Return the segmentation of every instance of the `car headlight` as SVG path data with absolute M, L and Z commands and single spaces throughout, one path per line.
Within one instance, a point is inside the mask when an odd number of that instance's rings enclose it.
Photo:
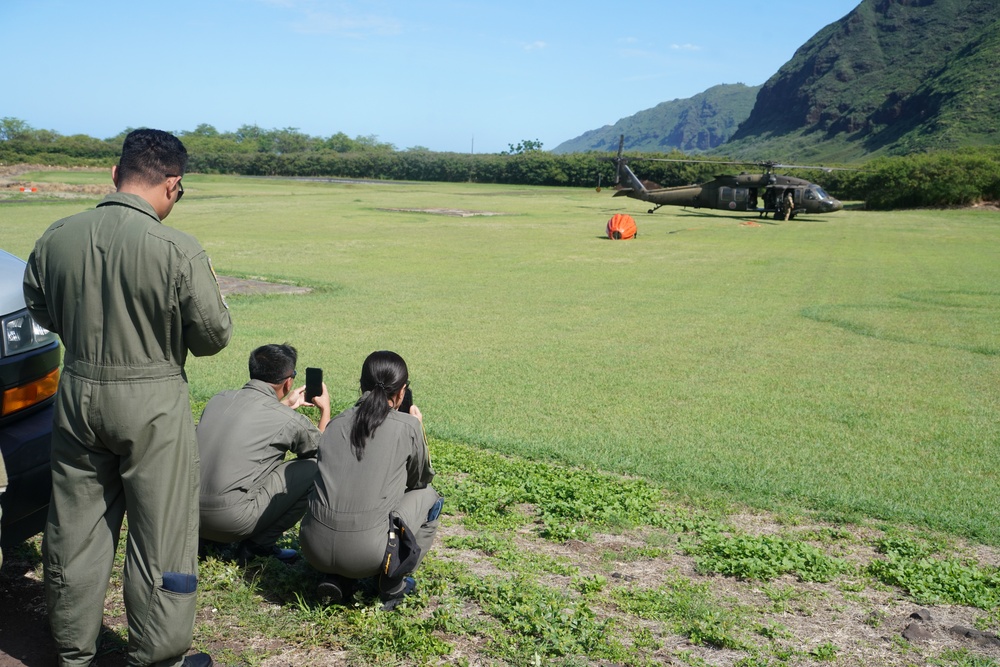
M 10 356 L 23 353 L 46 346 L 57 339 L 56 334 L 38 325 L 30 316 L 27 310 L 23 310 L 2 318 L 2 336 L 3 356 Z

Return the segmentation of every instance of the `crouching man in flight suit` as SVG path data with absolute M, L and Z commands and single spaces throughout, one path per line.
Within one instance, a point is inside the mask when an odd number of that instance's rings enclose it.
M 268 344 L 255 349 L 249 357 L 249 381 L 242 389 L 220 392 L 208 402 L 196 429 L 201 457 L 200 534 L 204 540 L 227 543 L 240 541 L 238 559 L 243 565 L 256 556 L 272 556 L 289 563 L 298 556 L 295 550 L 277 548 L 276 541 L 304 515 L 317 470 L 316 456 L 321 434 L 330 420 L 330 399 L 324 383 L 322 394 L 309 403 L 304 400 L 305 387 L 292 388 L 296 373 L 297 351 L 289 345 Z M 322 411 L 319 427 L 295 409 L 304 405 L 314 405 Z M 284 461 L 287 451 L 297 454 L 297 460 Z
M 197 356 L 213 355 L 229 344 L 232 322 L 206 253 L 193 237 L 161 224 L 182 196 L 187 153 L 181 141 L 165 131 L 141 129 L 126 135 L 119 164 L 111 169 L 117 192 L 106 196 L 96 208 L 53 223 L 37 242 L 26 264 L 23 289 L 28 309 L 36 322 L 59 335 L 64 347 L 64 365 L 56 401 L 51 442 L 52 495 L 42 547 L 46 601 L 60 666 L 89 666 L 95 657 L 109 579 L 124 515 L 129 515 L 123 590 L 128 626 L 128 665 L 208 667 L 213 663 L 207 654 L 184 655 L 191 646 L 196 607 L 198 516 L 198 454 L 184 365 L 189 352 Z

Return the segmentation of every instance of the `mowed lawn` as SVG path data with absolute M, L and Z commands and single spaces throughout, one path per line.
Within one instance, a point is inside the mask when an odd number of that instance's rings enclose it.
M 248 350 L 261 343 L 289 341 L 300 350 L 300 367 L 321 366 L 337 407 L 353 402 L 362 360 L 373 349 L 392 349 L 404 355 L 429 435 L 509 453 L 644 476 L 688 496 L 746 503 L 773 509 L 819 509 L 832 519 L 870 517 L 922 525 L 1000 545 L 998 482 L 1000 459 L 1000 213 L 974 210 L 878 212 L 851 210 L 781 223 L 701 210 L 662 209 L 648 216 L 645 204 L 594 190 L 460 184 L 335 183 L 188 175 L 185 196 L 166 223 L 194 234 L 205 245 L 219 274 L 288 282 L 314 288 L 309 295 L 235 296 L 229 299 L 237 331 L 230 347 L 215 358 L 189 360 L 188 372 L 196 404 L 245 380 Z M 24 258 L 49 222 L 92 205 L 94 200 L 51 202 L 0 203 L 0 246 Z M 612 242 L 604 238 L 604 225 L 614 212 L 630 212 L 639 223 L 637 240 Z M 433 208 L 499 213 L 470 217 L 392 210 Z M 27 178 L 66 182 L 65 173 L 49 172 Z M 105 174 L 89 174 L 73 182 L 106 182 Z

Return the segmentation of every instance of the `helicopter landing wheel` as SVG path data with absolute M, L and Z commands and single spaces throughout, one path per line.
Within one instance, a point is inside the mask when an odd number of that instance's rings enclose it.
M 654 213 L 655 209 L 650 209 L 646 212 L 649 214 L 650 214 Z

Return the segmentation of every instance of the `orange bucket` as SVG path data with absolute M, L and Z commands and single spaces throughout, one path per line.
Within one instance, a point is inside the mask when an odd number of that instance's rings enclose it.
M 629 214 L 614 214 L 607 224 L 607 235 L 609 239 L 615 240 L 630 239 L 637 236 L 637 229 L 635 221 Z

